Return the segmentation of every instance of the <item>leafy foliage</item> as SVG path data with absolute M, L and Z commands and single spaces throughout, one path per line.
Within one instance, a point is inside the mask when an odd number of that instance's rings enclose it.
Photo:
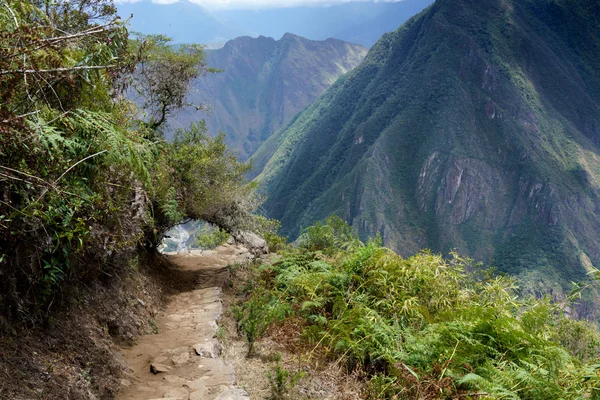
M 248 164 L 239 162 L 235 154 L 226 147 L 223 134 L 211 138 L 206 133 L 206 127 L 203 121 L 194 124 L 187 130 L 178 130 L 172 143 L 164 146 L 162 150 L 164 152 L 156 165 L 155 182 L 155 205 L 164 204 L 167 200 L 183 214 L 186 220 L 202 220 L 208 222 L 229 232 L 245 229 L 254 229 L 254 211 L 262 201 L 254 192 L 254 186 L 245 183 L 244 174 L 249 168 Z M 158 233 L 157 240 L 170 228 L 182 222 L 179 214 L 174 215 L 159 207 L 155 207 L 154 223 Z
M 141 102 L 141 108 L 147 112 L 146 122 L 153 131 L 162 126 L 174 112 L 187 106 L 194 106 L 186 101 L 190 83 L 194 79 L 216 70 L 207 67 L 204 61 L 205 57 L 202 46 L 194 44 L 187 44 L 176 46 L 172 45 L 169 38 L 161 35 L 147 35 L 137 34 L 137 40 L 131 42 L 133 47 L 131 51 L 140 55 L 135 77 L 131 84 L 133 90 Z
M 244 335 L 248 343 L 248 350 L 247 357 L 254 355 L 254 345 L 257 339 L 261 338 L 266 332 L 273 322 L 283 319 L 289 311 L 288 308 L 277 301 L 278 299 L 263 292 L 253 293 L 250 299 L 240 306 L 234 306 L 232 312 L 236 322 L 238 333 Z
M 194 127 L 181 132 L 174 144 L 165 142 L 159 129 L 161 116 L 155 110 L 171 111 L 181 107 L 189 79 L 204 69 L 202 48 L 194 46 L 171 47 L 163 37 L 131 42 L 125 24 L 115 17 L 112 3 L 102 0 L 37 4 L 26 0 L 17 0 L 0 6 L 0 213 L 0 330 L 10 327 L 9 319 L 18 319 L 34 324 L 47 320 L 52 308 L 71 295 L 69 288 L 81 281 L 106 280 L 127 270 L 139 251 L 155 248 L 166 228 L 186 220 L 204 218 L 224 228 L 241 225 L 240 218 L 252 219 L 252 208 L 258 200 L 241 177 L 248 167 L 238 162 L 223 144 L 223 138 L 209 139 L 204 130 Z M 130 85 L 146 88 L 149 121 L 140 120 L 143 112 L 120 96 Z M 168 63 L 172 76 L 150 71 Z M 175 88 L 179 91 L 169 98 L 164 92 Z M 141 64 L 146 68 L 142 73 L 134 71 Z M 182 79 L 177 85 L 167 79 Z
M 212 249 L 218 247 L 226 242 L 230 235 L 225 231 L 219 228 L 215 228 L 208 232 L 202 232 L 196 236 L 196 240 L 199 248 L 204 249 Z
M 329 218 L 332 224 L 318 223 L 306 229 L 309 234 L 304 246 L 281 254 L 283 258 L 271 266 L 265 264 L 259 268 L 259 290 L 268 290 L 271 296 L 288 304 L 305 323 L 303 339 L 317 347 L 324 356 L 345 364 L 350 372 L 358 368 L 370 375 L 369 398 L 388 399 L 438 398 L 525 399 L 571 399 L 596 398 L 600 376 L 594 363 L 600 354 L 600 333 L 593 324 L 570 319 L 563 311 L 564 306 L 548 299 L 519 296 L 515 280 L 509 277 L 495 276 L 470 260 L 455 254 L 448 260 L 426 251 L 406 259 L 383 247 L 379 238 L 357 246 L 351 230 L 336 218 Z M 345 237 L 347 250 L 340 242 Z M 331 232 L 346 232 L 336 236 Z

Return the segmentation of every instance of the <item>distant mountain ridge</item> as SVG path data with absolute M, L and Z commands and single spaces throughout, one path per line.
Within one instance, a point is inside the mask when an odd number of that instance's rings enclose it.
M 248 33 L 242 28 L 230 26 L 211 13 L 200 5 L 184 0 L 171 4 L 159 4 L 148 1 L 143 1 L 132 3 L 117 3 L 118 14 L 125 20 L 133 16 L 130 21 L 131 31 L 146 34 L 163 34 L 173 39 L 174 43 L 196 43 L 200 44 L 223 43 L 228 40 Z
M 228 41 L 222 49 L 208 51 L 206 62 L 210 66 L 224 71 L 194 80 L 188 99 L 193 104 L 205 104 L 213 108 L 209 115 L 197 112 L 194 108 L 184 110 L 169 121 L 171 128 L 186 127 L 194 121 L 205 118 L 210 133 L 224 132 L 228 143 L 244 159 L 248 158 L 260 145 L 282 126 L 286 124 L 300 111 L 312 102 L 338 78 L 358 65 L 367 53 L 367 49 L 363 46 L 334 39 L 322 41 L 312 41 L 287 32 L 280 40 L 261 36 L 257 38 L 241 37 Z
M 394 30 L 405 21 L 433 2 L 433 0 L 404 0 L 396 2 L 372 2 L 368 1 L 352 2 L 325 7 L 291 7 L 256 10 L 224 10 L 210 11 L 186 0 L 171 4 L 156 4 L 149 1 L 142 1 L 131 3 L 117 3 L 120 16 L 127 19 L 133 13 L 131 23 L 133 30 L 147 34 L 164 34 L 172 38 L 175 43 L 196 43 L 207 44 L 222 43 L 240 36 L 263 36 L 279 38 L 288 32 L 313 40 L 322 40 L 333 38 L 361 44 L 368 47 L 377 41 L 383 33 Z
M 434 0 L 402 0 L 394 2 L 378 1 L 380 2 L 360 1 L 350 2 L 324 7 L 299 7 L 277 8 L 258 10 L 236 10 L 218 11 L 214 14 L 221 20 L 233 26 L 237 26 L 249 32 L 251 36 L 261 35 L 279 37 L 287 31 L 314 40 L 323 40 L 329 38 L 334 38 L 361 44 L 367 47 L 372 46 L 384 33 L 396 30 L 403 23 L 409 18 L 415 15 L 431 4 Z
M 600 2 L 589 0 L 440 0 L 394 32 L 384 35 L 370 51 L 360 66 L 334 84 L 320 98 L 264 144 L 252 158 L 262 174 L 257 178 L 268 197 L 265 208 L 270 217 L 281 219 L 283 233 L 295 239 L 302 228 L 335 212 L 348 221 L 365 237 L 381 233 L 385 245 L 408 255 L 426 247 L 443 253 L 453 249 L 498 266 L 502 271 L 533 274 L 536 279 L 563 283 L 583 279 L 592 265 L 600 266 Z

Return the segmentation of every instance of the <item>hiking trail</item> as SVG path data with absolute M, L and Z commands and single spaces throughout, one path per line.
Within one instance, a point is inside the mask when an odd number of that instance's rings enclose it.
M 236 386 L 235 373 L 232 366 L 226 364 L 221 357 L 221 345 L 217 337 L 219 329 L 216 321 L 222 316 L 222 288 L 229 276 L 228 265 L 238 262 L 245 262 L 252 256 L 244 246 L 227 244 L 210 251 L 195 251 L 166 256 L 172 265 L 173 274 L 180 274 L 184 283 L 177 294 L 170 297 L 165 309 L 158 314 L 156 319 L 157 333 L 145 335 L 139 338 L 134 346 L 122 349 L 121 353 L 129 369 L 127 378 L 122 380 L 122 388 L 116 398 L 118 400 L 149 400 L 153 399 L 188 400 L 247 400 L 248 396 L 245 391 Z

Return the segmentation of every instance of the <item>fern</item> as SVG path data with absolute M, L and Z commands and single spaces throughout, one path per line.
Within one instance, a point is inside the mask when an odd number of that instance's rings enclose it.
M 405 259 L 382 247 L 378 239 L 348 250 L 323 247 L 323 243 L 335 243 L 347 231 L 334 220 L 335 228 L 323 222 L 306 229 L 299 249 L 289 252 L 269 270 L 273 285 L 266 281 L 264 288 L 294 305 L 296 316 L 304 319 L 307 325 L 303 336 L 337 360 L 345 362 L 350 370 L 357 368 L 373 373 L 373 395 L 384 395 L 388 398 L 435 398 L 431 387 L 445 387 L 446 392 L 438 391 L 439 398 L 450 398 L 451 394 L 493 399 L 578 399 L 597 396 L 599 390 L 597 369 L 581 366 L 586 360 L 563 346 L 565 331 L 558 338 L 557 325 L 570 332 L 600 338 L 597 330 L 562 321 L 569 321 L 548 299 L 518 298 L 514 278 L 490 276 L 475 279 L 464 272 L 472 268 L 471 260 L 453 254 L 450 261 L 427 251 Z M 585 338 L 596 356 L 600 353 L 600 342 Z

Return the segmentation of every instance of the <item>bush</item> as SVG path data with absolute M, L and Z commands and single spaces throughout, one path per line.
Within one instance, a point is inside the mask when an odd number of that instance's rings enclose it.
M 329 254 L 333 254 L 341 249 L 345 250 L 349 250 L 362 245 L 358 237 L 358 233 L 344 221 L 340 218 L 336 216 L 330 216 L 323 222 L 317 222 L 313 225 L 304 229 L 303 234 L 299 237 L 298 242 L 300 246 L 312 252 L 319 251 Z
M 227 241 L 229 237 L 229 233 L 222 229 L 217 227 L 212 229 L 201 231 L 197 234 L 196 238 L 196 242 L 197 246 L 201 249 L 213 249 L 223 244 Z
M 0 7 L 0 86 L 3 92 L 0 104 L 0 299 L 0 323 L 16 318 L 34 325 L 47 319 L 52 307 L 62 303 L 59 297 L 71 293 L 68 286 L 118 276 L 139 251 L 156 249 L 168 228 L 191 219 L 202 219 L 230 231 L 250 224 L 259 199 L 243 177 L 249 166 L 239 162 L 224 144 L 223 137 L 209 138 L 204 125 L 198 124 L 178 133 L 173 144 L 162 139 L 161 126 L 167 115 L 184 105 L 185 90 L 191 79 L 206 71 L 201 46 L 172 46 L 164 36 L 131 41 L 124 22 L 115 18 L 115 10 L 110 1 L 81 2 L 76 8 L 68 2 L 44 3 L 16 0 Z M 133 86 L 145 97 L 145 110 L 123 99 L 122 93 Z M 141 65 L 144 71 L 133 72 Z M 148 119 L 141 119 L 145 111 Z
M 576 399 L 597 397 L 598 366 L 593 364 L 600 354 L 600 333 L 590 324 L 570 320 L 562 311 L 563 306 L 546 299 L 519 296 L 514 279 L 477 271 L 471 260 L 452 254 L 449 260 L 426 251 L 406 259 L 381 246 L 380 239 L 357 245 L 351 230 L 332 220 L 335 224 L 320 223 L 306 230 L 307 235 L 300 248 L 283 253 L 283 258 L 272 266 L 262 267 L 262 290 L 268 290 L 274 298 L 284 299 L 295 312 L 295 317 L 305 320 L 304 339 L 316 345 L 327 356 L 345 362 L 349 371 L 359 369 L 373 377 L 368 391 L 370 398 L 447 398 L 475 396 L 487 398 L 542 399 Z
M 263 293 L 261 294 L 254 294 L 250 299 L 241 306 L 232 307 L 232 311 L 235 321 L 238 334 L 243 334 L 247 340 L 248 344 L 248 351 L 247 356 L 250 357 L 254 354 L 254 347 L 256 340 L 262 337 L 273 322 L 284 319 L 289 314 L 289 306 L 268 294 Z

